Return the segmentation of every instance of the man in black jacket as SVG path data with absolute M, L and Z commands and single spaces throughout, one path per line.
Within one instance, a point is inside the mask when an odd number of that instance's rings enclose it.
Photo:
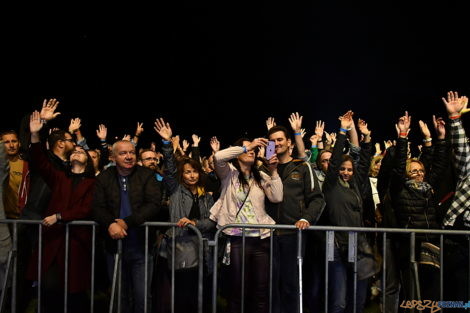
M 161 195 L 160 190 L 155 179 L 153 171 L 147 168 L 136 166 L 136 154 L 134 145 L 129 141 L 118 141 L 113 146 L 112 151 L 116 165 L 107 169 L 98 176 L 95 186 L 95 192 L 93 204 L 93 212 L 97 221 L 108 233 L 106 237 L 106 250 L 108 254 L 108 271 L 111 276 L 114 265 L 113 254 L 116 250 L 116 240 L 122 240 L 123 245 L 122 264 L 122 288 L 123 312 L 144 312 L 144 306 L 145 248 L 145 236 L 144 228 L 137 228 L 143 223 L 154 219 L 160 209 Z M 148 274 L 148 286 L 150 286 L 152 274 Z M 133 308 L 130 301 L 133 297 Z M 153 264 L 151 259 L 148 264 Z
M 318 220 L 324 207 L 324 202 L 318 181 L 310 164 L 301 160 L 293 159 L 289 152 L 291 141 L 288 130 L 281 126 L 273 126 L 268 133 L 269 140 L 275 141 L 275 151 L 279 160 L 278 171 L 283 183 L 284 201 L 278 204 L 269 204 L 267 211 L 277 224 L 293 224 L 300 229 L 305 229 Z M 274 275 L 273 298 L 275 302 L 273 306 L 275 312 L 297 312 L 299 305 L 299 276 L 297 262 L 297 233 L 290 231 L 277 231 L 274 238 Z M 306 236 L 303 236 L 304 245 Z M 296 133 L 297 137 L 301 133 Z

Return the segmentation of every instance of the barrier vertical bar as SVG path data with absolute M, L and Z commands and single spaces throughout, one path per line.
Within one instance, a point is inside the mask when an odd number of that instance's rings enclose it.
M 244 290 L 245 278 L 244 280 L 245 274 L 245 239 L 246 241 L 245 234 L 245 228 L 242 228 L 242 258 L 241 283 L 241 308 L 240 312 L 243 313 L 244 313 Z
M 117 284 L 118 288 L 117 305 L 117 313 L 121 313 L 121 308 L 122 288 L 122 277 L 123 257 L 123 249 L 122 240 L 121 238 L 118 242 L 118 257 L 119 255 L 118 278 Z
M 217 311 L 217 284 L 218 264 L 218 244 L 220 232 L 218 231 L 217 231 L 214 237 L 214 246 L 213 263 L 214 263 L 212 287 L 212 313 L 216 313 Z
M 145 260 L 144 271 L 145 269 L 144 278 L 144 312 L 147 313 L 147 307 L 148 281 L 148 232 L 149 230 L 147 225 L 145 225 L 145 247 L 144 245 L 145 253 Z
M 94 295 L 95 283 L 94 279 L 95 275 L 95 264 L 96 244 L 96 226 L 94 223 L 92 226 L 92 246 L 91 275 L 91 280 L 90 301 L 90 312 L 93 313 L 94 311 Z
M 11 302 L 12 308 L 11 313 L 16 313 L 16 299 L 17 279 L 17 240 L 18 242 L 17 222 L 12 225 L 14 226 L 13 231 L 13 243 L 12 247 L 13 253 L 13 259 L 14 263 L 13 265 L 12 290 L 12 297 Z
M 176 235 L 175 230 L 175 226 L 172 226 L 172 250 L 171 248 L 172 253 L 171 264 L 172 264 L 171 269 L 171 312 L 174 313 L 174 309 L 175 291 L 175 247 L 176 241 L 175 239 Z
M 387 285 L 386 284 L 386 272 L 387 272 L 386 268 L 387 248 L 387 234 L 385 231 L 383 234 L 383 257 L 382 276 L 382 283 L 383 281 L 382 288 L 382 312 L 385 312 L 386 298 Z
M 442 233 L 440 236 L 440 300 L 443 301 L 443 286 L 444 278 L 443 274 L 444 266 L 444 239 Z
M 325 298 L 324 302 L 325 308 L 325 313 L 328 313 L 328 299 L 329 277 L 329 263 L 330 261 L 334 261 L 334 231 L 326 231 L 326 238 L 325 245 L 326 247 L 325 252 L 326 250 L 325 259 Z
M 64 225 L 66 229 L 65 236 L 65 259 L 64 280 L 64 313 L 67 313 L 68 295 L 68 279 L 69 259 L 69 225 L 68 223 Z
M 303 261 L 302 254 L 302 230 L 298 228 L 297 253 L 298 272 L 299 278 L 299 295 L 298 302 L 299 300 L 298 307 L 298 312 L 301 313 L 303 312 L 303 292 L 302 271 L 302 265 Z
M 38 300 L 37 313 L 41 313 L 41 300 L 42 280 L 42 225 L 41 223 L 39 224 L 38 233 L 39 237 L 38 242 L 38 296 Z
M 272 305 L 273 293 L 272 295 L 273 289 L 273 246 L 274 248 L 273 239 L 274 231 L 272 228 L 270 231 L 270 272 L 269 291 L 269 313 L 272 313 Z
M 415 284 L 414 284 L 416 291 L 417 300 L 421 300 L 420 287 L 419 280 L 418 267 L 416 262 L 415 249 L 415 232 L 411 233 L 410 241 L 410 262 L 412 266 L 413 272 L 413 276 Z
M 4 311 L 3 310 L 4 301 L 7 290 L 8 279 L 12 262 L 13 251 L 10 250 L 8 254 L 7 264 L 5 272 L 4 280 L 2 284 L 2 291 L 0 301 L 0 312 Z

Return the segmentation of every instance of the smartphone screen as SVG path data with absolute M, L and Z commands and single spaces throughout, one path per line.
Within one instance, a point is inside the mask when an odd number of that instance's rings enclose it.
M 275 153 L 275 142 L 273 141 L 269 141 L 267 146 L 266 149 L 266 159 L 269 160 Z

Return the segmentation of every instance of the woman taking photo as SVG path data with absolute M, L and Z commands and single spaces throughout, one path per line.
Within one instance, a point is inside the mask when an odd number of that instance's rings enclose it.
M 276 154 L 268 161 L 269 175 L 259 171 L 256 167 L 256 148 L 267 146 L 267 139 L 259 138 L 250 141 L 244 138 L 236 141 L 234 146 L 214 153 L 215 172 L 221 181 L 221 196 L 211 209 L 211 219 L 217 223 L 218 227 L 233 223 L 254 224 L 275 224 L 273 219 L 265 212 L 265 198 L 272 202 L 277 203 L 281 202 L 283 198 L 283 189 L 282 182 L 277 172 L 278 160 Z M 223 231 L 229 238 L 229 248 L 230 264 L 228 270 L 229 281 L 231 288 L 229 303 L 229 312 L 241 312 L 241 307 L 242 241 L 243 230 L 245 234 L 245 297 L 246 301 L 245 312 L 268 312 L 269 306 L 269 241 L 270 229 L 252 229 L 230 228 Z

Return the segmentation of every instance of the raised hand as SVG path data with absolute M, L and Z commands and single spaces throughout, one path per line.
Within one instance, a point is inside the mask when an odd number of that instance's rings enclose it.
M 185 138 L 182 142 L 182 147 L 183 151 L 184 151 L 186 152 L 190 144 L 189 143 Z
M 396 129 L 399 137 L 406 137 L 408 134 L 410 129 L 411 121 L 411 116 L 409 116 L 407 111 L 405 111 L 405 115 L 402 117 L 400 117 L 397 124 L 395 124 Z
M 267 166 L 271 174 L 271 175 L 277 171 L 277 167 L 279 163 L 278 157 L 275 153 L 268 161 L 268 166 Z
M 151 142 L 150 146 L 150 150 L 154 152 L 156 151 L 156 146 L 155 142 Z
M 213 136 L 215 137 L 212 137 L 210 141 L 210 145 L 212 149 L 212 150 L 214 153 L 220 150 L 220 143 L 217 138 L 217 137 Z
M 305 128 L 301 128 L 300 132 L 301 134 L 301 136 L 303 139 L 306 133 Z
M 382 151 L 381 152 L 381 147 L 379 142 L 375 143 L 375 155 L 381 155 Z
M 30 121 L 29 128 L 30 126 L 30 131 L 32 134 L 36 134 L 42 129 L 43 125 L 43 124 L 41 120 L 40 114 L 38 111 L 34 111 L 30 116 Z
M 419 123 L 420 128 L 424 138 L 426 139 L 431 138 L 431 134 L 428 127 L 426 123 L 420 120 Z M 434 120 L 434 115 L 433 118 Z
M 452 117 L 460 115 L 462 110 L 466 109 L 467 104 L 469 100 L 465 97 L 459 98 L 458 93 L 458 92 L 449 91 L 447 94 L 447 99 L 443 97 L 442 99 L 446 107 L 449 117 Z
M 276 124 L 274 118 L 275 117 L 268 117 L 266 121 L 267 130 L 269 131 L 272 127 L 276 126 Z
M 60 102 L 55 99 L 48 99 L 50 100 L 44 99 L 43 104 L 40 114 L 40 118 L 46 121 L 49 121 L 55 118 L 62 113 L 58 112 L 55 112 L 59 103 Z
M 354 114 L 350 109 L 349 111 L 344 114 L 344 115 L 339 117 L 339 119 L 341 122 L 341 128 L 349 130 L 350 129 L 354 126 L 353 115 Z
M 331 145 L 334 145 L 335 141 L 336 143 L 336 138 L 337 134 L 333 132 L 331 134 L 330 132 L 331 141 Z
M 122 139 L 124 141 L 130 141 L 131 139 L 131 135 L 129 134 L 125 134 Z
M 76 131 L 80 129 L 81 125 L 81 121 L 80 118 L 74 118 L 76 119 L 71 119 L 70 123 L 69 128 L 68 127 L 70 133 L 72 134 Z
M 136 136 L 138 137 L 139 136 L 143 133 L 144 129 L 143 127 L 143 123 L 141 123 L 137 122 L 137 125 L 135 135 Z
M 201 137 L 197 136 L 199 135 L 193 134 L 192 137 L 193 143 L 193 147 L 198 147 L 199 144 L 201 140 Z
M 436 133 L 437 133 L 438 139 L 445 139 L 446 132 L 445 127 L 445 121 L 441 118 L 436 118 L 434 114 L 433 116 L 433 122 Z
M 386 150 L 390 147 L 394 145 L 392 141 L 390 140 L 386 140 L 388 141 L 384 141 L 385 150 Z
M 98 128 L 98 130 L 96 130 L 96 134 L 98 138 L 102 141 L 106 141 L 107 135 L 107 129 L 105 125 L 104 124 L 100 124 Z
M 158 117 L 155 122 L 155 126 L 154 128 L 157 133 L 161 136 L 163 140 L 168 141 L 170 141 L 172 137 L 172 131 L 169 123 L 164 123 L 166 122 L 162 118 L 158 119 Z
M 253 150 L 258 147 L 264 146 L 265 147 L 266 147 L 268 143 L 268 139 L 264 138 L 257 138 L 253 140 L 246 148 L 248 151 Z
M 360 119 L 358 119 L 358 127 L 360 132 L 365 136 L 369 136 L 371 132 L 370 131 L 367 124 L 364 120 Z
M 324 122 L 320 120 L 321 121 L 316 121 L 315 131 L 314 131 L 318 138 L 320 141 L 323 136 L 325 124 Z
M 297 111 L 296 113 L 292 113 L 289 118 L 289 120 L 292 130 L 296 133 L 301 133 L 301 129 L 302 121 L 303 117 L 299 115 L 299 114 Z
M 318 142 L 318 135 L 315 134 L 311 136 L 310 139 L 312 146 L 316 146 Z

